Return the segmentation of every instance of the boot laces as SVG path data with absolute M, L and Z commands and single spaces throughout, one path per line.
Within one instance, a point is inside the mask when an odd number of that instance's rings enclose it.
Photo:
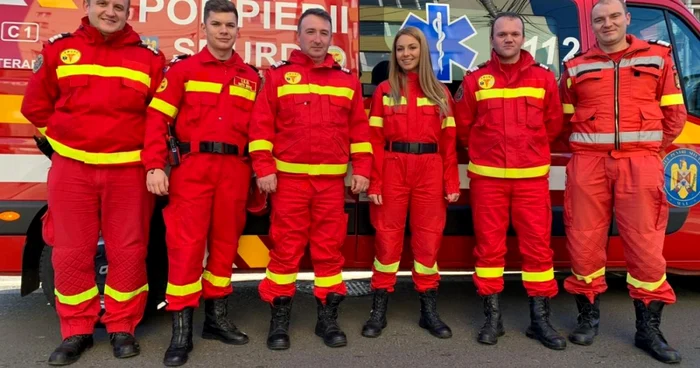
M 276 326 L 280 326 L 285 325 L 288 323 L 288 317 L 290 310 L 290 308 L 286 306 L 279 306 L 281 307 L 276 307 L 274 313 L 272 317 L 273 322 Z
M 387 306 L 386 302 L 378 297 L 374 299 L 371 312 L 370 315 L 370 320 L 377 322 L 381 321 L 386 312 Z

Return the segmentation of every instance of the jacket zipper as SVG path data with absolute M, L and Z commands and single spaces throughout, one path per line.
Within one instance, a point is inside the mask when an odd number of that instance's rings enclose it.
M 614 66 L 614 103 L 615 125 L 615 150 L 620 150 L 620 145 L 621 147 L 619 136 L 619 64 L 613 60 Z

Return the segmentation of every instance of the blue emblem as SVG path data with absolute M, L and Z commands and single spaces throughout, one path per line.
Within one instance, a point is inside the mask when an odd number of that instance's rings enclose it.
M 427 21 L 412 13 L 405 20 L 401 28 L 412 26 L 421 30 L 425 35 L 431 50 L 431 58 L 434 71 L 439 81 L 448 83 L 453 81 L 452 70 L 452 63 L 465 70 L 469 69 L 477 56 L 477 52 L 464 44 L 466 40 L 477 34 L 476 30 L 465 15 L 450 22 L 450 8 L 448 4 L 440 4 L 428 3 L 426 9 Z
M 663 160 L 665 176 L 665 183 L 664 187 L 668 202 L 677 207 L 690 207 L 700 202 L 700 192 L 698 192 L 698 169 L 700 166 L 700 155 L 693 150 L 685 149 L 678 149 L 669 153 Z

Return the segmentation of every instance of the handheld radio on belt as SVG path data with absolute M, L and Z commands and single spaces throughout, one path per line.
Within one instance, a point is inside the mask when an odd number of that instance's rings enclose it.
M 174 121 L 173 124 L 168 124 L 167 144 L 169 153 L 168 157 L 170 166 L 174 167 L 179 165 L 181 161 L 179 145 L 178 141 L 175 135 L 174 128 Z

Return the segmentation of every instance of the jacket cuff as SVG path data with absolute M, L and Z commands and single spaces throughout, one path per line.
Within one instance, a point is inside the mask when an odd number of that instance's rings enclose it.
M 266 177 L 266 176 L 277 173 L 277 170 L 275 165 L 267 165 L 263 166 L 257 166 L 255 169 L 255 173 L 258 178 Z

